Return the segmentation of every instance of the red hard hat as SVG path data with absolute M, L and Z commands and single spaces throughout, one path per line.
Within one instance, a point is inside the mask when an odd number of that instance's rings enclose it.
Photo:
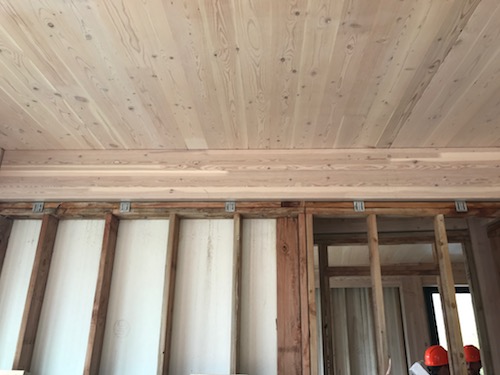
M 480 353 L 479 349 L 472 345 L 466 345 L 465 347 L 464 345 L 465 361 L 468 362 L 478 362 L 481 360 L 480 357 Z
M 433 345 L 428 348 L 425 352 L 424 358 L 424 362 L 426 366 L 443 366 L 448 364 L 448 354 L 446 350 L 442 346 L 438 345 Z

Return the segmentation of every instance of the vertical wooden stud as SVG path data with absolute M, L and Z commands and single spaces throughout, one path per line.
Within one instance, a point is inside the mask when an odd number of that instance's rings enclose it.
M 378 374 L 385 375 L 389 365 L 389 360 L 387 334 L 386 325 L 383 292 L 380 258 L 378 243 L 378 234 L 377 223 L 375 214 L 371 214 L 367 216 L 368 234 L 368 244 L 370 253 L 371 275 L 372 292 L 373 298 L 374 319 L 377 357 Z
M 435 245 L 435 249 L 438 261 L 440 275 L 439 279 L 440 293 L 442 304 L 447 337 L 449 358 L 451 373 L 457 375 L 466 375 L 467 373 L 463 350 L 463 344 L 456 302 L 455 287 L 451 262 L 449 254 L 448 243 L 445 226 L 444 216 L 441 214 L 434 217 Z
M 478 333 L 481 351 L 481 362 L 487 374 L 493 373 L 492 355 L 489 343 L 490 342 L 485 310 L 482 297 L 480 290 L 480 286 L 479 275 L 478 276 L 472 245 L 470 241 L 466 241 L 462 244 L 465 260 L 466 272 L 470 289 L 472 299 L 474 307 L 474 311 L 476 320 L 476 325 L 478 329 Z
M 40 234 L 36 251 L 23 315 L 15 356 L 13 367 L 14 370 L 21 370 L 30 371 L 31 364 L 41 311 L 47 282 L 49 273 L 58 224 L 58 219 L 51 215 L 45 214 L 42 220 L 42 224 Z
M 321 244 L 319 247 L 319 267 L 320 289 L 321 307 L 322 329 L 323 358 L 324 374 L 327 375 L 333 375 L 334 369 L 333 371 L 335 360 L 333 346 L 333 320 L 330 303 L 331 299 L 331 292 L 329 282 L 329 278 L 326 271 L 328 267 L 328 249 L 327 245 Z
M 500 321 L 496 313 L 500 310 L 500 300 L 498 297 L 500 294 L 500 269 L 495 263 L 494 259 L 496 254 L 500 253 L 500 233 L 496 233 L 491 227 L 487 229 L 487 223 L 479 218 L 469 218 L 468 222 L 470 237 L 472 248 L 470 253 L 466 247 L 467 262 L 472 259 L 474 265 L 470 265 L 473 276 L 477 278 L 478 288 L 473 288 L 473 296 L 477 313 L 483 312 L 482 316 L 477 316 L 477 318 L 483 320 L 482 324 L 478 326 L 481 339 L 481 356 L 483 360 L 486 374 L 493 374 L 500 373 L 500 340 L 496 339 L 500 336 Z M 475 304 L 479 301 L 475 297 L 480 297 L 479 305 Z M 497 237 L 498 241 L 494 239 Z
M 6 255 L 8 244 L 9 239 L 11 232 L 13 224 L 13 220 L 1 217 L 0 218 L 0 276 L 3 266 L 4 260 Z
M 101 253 L 92 314 L 84 371 L 84 375 L 98 375 L 99 371 L 105 331 L 109 299 L 110 294 L 114 261 L 119 222 L 118 218 L 111 214 L 107 214 L 105 220 L 105 225 Z
M 162 322 L 159 356 L 158 374 L 168 375 L 170 364 L 170 355 L 172 342 L 173 315 L 175 295 L 175 287 L 177 264 L 179 239 L 180 221 L 179 216 L 175 214 L 171 214 L 169 218 L 169 234 L 167 246 L 167 256 L 165 270 L 165 280 L 163 297 Z
M 302 374 L 302 338 L 300 302 L 299 246 L 297 232 L 297 219 L 293 218 L 277 218 L 277 225 L 277 323 L 278 345 L 278 375 L 298 375 Z
M 307 262 L 308 300 L 309 332 L 310 342 L 310 370 L 311 375 L 318 375 L 318 348 L 317 325 L 317 314 L 315 286 L 314 254 L 314 244 L 313 221 L 313 214 L 306 214 L 306 240 Z
M 231 330 L 231 342 L 230 365 L 230 373 L 233 374 L 239 373 L 239 356 L 240 340 L 241 302 L 240 298 L 241 292 L 241 262 L 242 240 L 241 227 L 242 229 L 242 222 L 240 214 L 235 214 L 233 219 L 234 223 L 233 244 L 233 255 L 232 296 L 232 307 Z
M 308 269 L 307 265 L 308 260 L 307 255 L 308 250 L 307 245 L 306 218 L 306 214 L 302 213 L 298 215 L 299 258 L 300 307 L 302 334 L 302 375 L 310 375 L 311 362 L 310 353 L 310 338 L 309 315 L 309 298 L 308 273 Z

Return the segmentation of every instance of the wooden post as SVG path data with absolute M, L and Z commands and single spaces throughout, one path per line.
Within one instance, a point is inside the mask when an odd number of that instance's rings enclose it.
M 317 325 L 317 308 L 316 303 L 314 259 L 314 244 L 313 221 L 313 214 L 306 214 L 306 240 L 307 262 L 308 290 L 308 304 L 309 326 L 310 348 L 310 361 L 311 375 L 318 375 L 318 348 Z
M 92 314 L 84 371 L 84 375 L 98 375 L 99 371 L 102 352 L 108 307 L 112 278 L 119 222 L 118 218 L 111 214 L 107 214 L 105 220 L 105 225 L 101 253 Z
M 0 218 L 0 276 L 3 266 L 4 260 L 6 255 L 8 244 L 9 239 L 11 232 L 13 224 L 13 220 L 1 217 Z
M 455 287 L 451 262 L 449 254 L 448 243 L 443 214 L 435 215 L 434 223 L 435 231 L 435 247 L 440 273 L 439 281 L 440 291 L 448 345 L 448 351 L 451 373 L 455 375 L 467 375 L 467 371 L 463 351 L 463 344 L 456 302 Z
M 368 234 L 368 243 L 370 254 L 371 276 L 374 316 L 377 357 L 378 374 L 385 375 L 389 366 L 388 346 L 385 313 L 382 282 L 380 258 L 378 244 L 378 234 L 376 216 L 374 213 L 367 216 Z
M 333 339 L 333 320 L 330 303 L 331 299 L 331 292 L 329 282 L 329 278 L 327 275 L 326 271 L 328 267 L 328 247 L 325 245 L 319 245 L 319 267 L 320 289 L 321 307 L 322 329 L 323 358 L 324 370 L 324 375 L 333 375 L 334 362 Z
M 474 308 L 474 312 L 476 320 L 476 324 L 478 331 L 481 353 L 481 360 L 483 367 L 487 374 L 494 374 L 491 348 L 486 314 L 480 289 L 480 283 L 474 256 L 473 247 L 470 241 L 466 241 L 462 245 L 466 261 L 466 273 L 469 285 Z
M 277 219 L 277 324 L 278 346 L 278 375 L 302 375 L 302 338 L 300 302 L 299 248 L 297 232 L 297 218 L 281 217 Z
M 173 315 L 175 295 L 175 289 L 178 251 L 179 239 L 180 221 L 179 216 L 175 214 L 171 214 L 169 218 L 169 234 L 167 248 L 167 256 L 165 268 L 165 280 L 163 297 L 162 322 L 159 356 L 158 374 L 169 375 L 170 357 L 172 341 Z
M 308 274 L 308 257 L 306 219 L 306 215 L 301 212 L 298 217 L 299 256 L 300 298 L 300 309 L 302 333 L 302 375 L 310 375 L 311 369 L 310 346 L 309 308 L 309 297 Z
M 489 375 L 494 374 L 500 374 L 500 356 L 496 353 L 500 353 L 500 341 L 497 339 L 500 334 L 500 321 L 497 314 L 500 309 L 500 270 L 495 261 L 495 255 L 500 254 L 500 233 L 496 234 L 490 229 L 488 232 L 486 222 L 478 218 L 469 218 L 468 223 L 472 248 L 471 256 L 467 253 L 467 261 L 473 260 L 474 264 L 471 271 L 478 280 L 479 288 L 473 290 L 474 301 L 477 302 L 476 296 L 480 295 L 482 306 L 475 305 L 475 309 L 483 310 L 484 332 L 481 324 L 479 327 L 481 340 L 481 357 L 484 357 L 485 373 Z M 486 345 L 482 344 L 487 340 Z M 482 319 L 479 315 L 477 318 Z
M 49 273 L 58 224 L 58 219 L 45 213 L 42 220 L 42 224 L 40 234 L 36 251 L 23 315 L 15 356 L 13 367 L 14 370 L 21 370 L 30 371 L 31 364 L 41 311 L 47 282 Z
M 233 246 L 233 255 L 232 298 L 231 338 L 230 369 L 230 374 L 234 374 L 239 373 L 239 355 L 240 333 L 241 301 L 240 302 L 241 288 L 241 263 L 242 241 L 242 233 L 241 235 L 242 222 L 240 214 L 235 214 L 233 219 L 234 223 Z

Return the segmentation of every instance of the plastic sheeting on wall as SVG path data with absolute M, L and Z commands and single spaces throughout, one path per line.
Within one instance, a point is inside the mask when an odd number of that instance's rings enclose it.
M 121 221 L 119 228 L 106 326 L 100 373 L 104 375 L 121 375 L 156 374 L 158 363 L 158 352 L 160 336 L 163 291 L 169 224 L 168 220 L 133 220 L 129 221 Z
M 17 220 L 14 221 L 2 270 L 0 277 L 0 369 L 5 370 L 12 369 L 16 348 L 18 336 L 26 300 L 27 293 L 35 254 L 41 227 L 41 220 Z
M 104 229 L 104 220 L 65 220 L 59 222 L 39 325 L 32 361 L 31 373 L 37 375 L 56 375 L 79 374 L 83 373 L 96 283 Z

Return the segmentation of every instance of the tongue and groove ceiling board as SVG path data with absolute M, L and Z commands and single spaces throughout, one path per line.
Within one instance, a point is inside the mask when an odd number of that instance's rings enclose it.
M 500 4 L 497 0 L 131 0 L 0 0 L 0 199 L 150 199 L 184 200 L 209 199 L 498 199 L 500 188 Z
M 473 147 L 500 147 L 500 41 L 500 3 L 494 0 L 282 0 L 276 1 L 192 0 L 66 0 L 62 1 L 0 0 L 0 147 L 6 150 L 139 149 L 177 150 L 224 149 L 265 149 Z

